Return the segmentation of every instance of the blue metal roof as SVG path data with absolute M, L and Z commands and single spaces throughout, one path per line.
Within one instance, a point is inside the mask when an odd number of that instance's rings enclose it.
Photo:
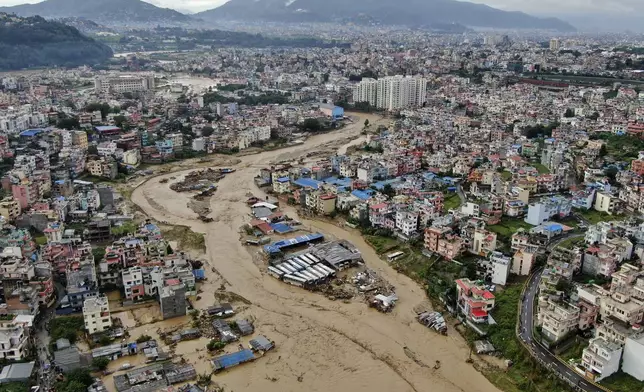
M 289 177 L 281 177 L 277 179 L 277 182 L 282 183 L 288 182 L 290 180 Z
M 290 239 L 281 240 L 268 245 L 264 246 L 264 252 L 272 254 L 280 252 L 282 248 L 285 248 L 298 245 L 303 244 L 320 239 L 324 238 L 323 234 L 317 233 L 313 233 L 295 237 Z
M 32 137 L 37 135 L 45 131 L 44 129 L 28 129 L 30 130 L 26 130 L 20 133 L 20 136 Z
M 366 190 L 364 191 L 358 190 L 354 190 L 351 194 L 357 197 L 362 200 L 367 200 L 372 197 L 373 191 Z
M 307 178 L 300 178 L 293 182 L 297 185 L 306 188 L 318 189 L 321 182 L 318 181 L 313 179 Z
M 212 363 L 215 369 L 224 369 L 229 368 L 254 359 L 255 357 L 252 351 L 248 349 L 228 354 L 223 355 L 212 360 Z

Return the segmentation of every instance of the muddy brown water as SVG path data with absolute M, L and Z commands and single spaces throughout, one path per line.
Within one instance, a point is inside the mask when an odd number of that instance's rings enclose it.
M 251 305 L 244 305 L 243 315 L 256 318 L 256 330 L 276 342 L 277 349 L 256 361 L 217 375 L 212 378 L 227 391 L 332 391 L 371 392 L 387 391 L 446 392 L 490 392 L 498 390 L 481 374 L 465 362 L 469 353 L 466 343 L 454 330 L 448 337 L 435 334 L 415 321 L 413 308 L 426 301 L 424 289 L 410 279 L 396 272 L 377 256 L 357 232 L 345 230 L 329 223 L 302 220 L 306 228 L 353 242 L 362 252 L 366 264 L 395 287 L 400 300 L 393 312 L 382 315 L 359 301 L 332 301 L 320 295 L 287 285 L 263 273 L 265 269 L 256 264 L 258 248 L 244 247 L 239 240 L 239 228 L 249 221 L 249 211 L 244 202 L 248 193 L 263 195 L 252 181 L 260 169 L 276 161 L 296 159 L 340 139 L 359 136 L 365 117 L 375 126 L 389 122 L 376 116 L 360 114 L 355 124 L 337 132 L 314 136 L 301 146 L 242 157 L 236 172 L 220 181 L 218 190 L 211 199 L 213 223 L 201 223 L 194 212 L 187 208 L 187 195 L 173 193 L 161 180 L 178 174 L 168 174 L 148 180 L 133 192 L 131 200 L 156 220 L 189 226 L 207 237 L 206 270 L 214 267 L 219 275 L 209 273 L 196 306 L 202 309 L 216 302 L 214 295 L 224 281 L 227 289 L 250 301 Z M 179 343 L 174 354 L 194 364 L 199 373 L 210 372 L 209 355 L 204 349 L 208 339 Z M 169 320 L 133 328 L 131 336 L 146 331 L 151 336 L 171 322 L 175 328 L 177 321 Z M 437 361 L 443 365 L 438 369 L 425 366 Z M 346 144 L 335 148 L 346 150 Z M 233 344 L 227 351 L 237 350 Z M 191 320 L 184 320 L 187 327 Z

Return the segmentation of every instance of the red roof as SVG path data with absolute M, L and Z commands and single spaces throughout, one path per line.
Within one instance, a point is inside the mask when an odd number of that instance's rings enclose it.
M 168 279 L 166 282 L 167 285 L 170 286 L 179 285 L 181 283 L 179 279 Z
M 486 317 L 487 317 L 487 312 L 481 309 L 472 309 L 471 313 L 473 317 L 479 318 Z
M 372 204 L 371 209 L 380 209 L 385 207 L 388 205 L 385 203 L 381 203 L 379 204 L 373 205 Z
M 492 293 L 488 291 L 484 291 L 482 294 L 482 296 L 486 299 L 494 299 L 495 297 Z

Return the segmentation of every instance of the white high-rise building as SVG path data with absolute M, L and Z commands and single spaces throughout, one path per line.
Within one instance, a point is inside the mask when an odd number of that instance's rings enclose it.
M 378 85 L 378 81 L 374 79 L 370 78 L 364 78 L 359 84 L 355 86 L 353 93 L 353 98 L 354 102 L 368 102 L 372 106 L 376 106 L 376 101 Z
M 550 44 L 549 47 L 551 51 L 558 51 L 560 48 L 560 41 L 558 38 L 554 38 L 550 40 Z
M 354 102 L 369 102 L 371 105 L 381 109 L 391 110 L 402 109 L 415 106 L 422 106 L 426 101 L 426 96 L 427 80 L 423 78 L 413 77 L 408 76 L 404 77 L 399 75 L 383 78 L 378 80 L 370 79 L 365 79 L 358 84 L 354 90 Z

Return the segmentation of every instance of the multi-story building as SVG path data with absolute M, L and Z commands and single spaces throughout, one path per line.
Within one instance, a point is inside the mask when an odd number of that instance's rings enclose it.
M 529 205 L 527 217 L 525 218 L 525 222 L 535 226 L 537 226 L 549 220 L 554 217 L 564 218 L 570 214 L 572 205 L 571 200 L 561 196 L 552 196 L 554 197 L 543 198 L 538 202 Z
M 559 51 L 560 47 L 560 40 L 557 38 L 553 38 L 550 40 L 549 47 L 551 51 Z
M 368 78 L 364 78 L 354 87 L 353 94 L 353 102 L 367 102 L 371 106 L 375 107 L 377 103 L 378 82 L 376 79 Z
M 622 365 L 622 371 L 632 376 L 640 381 L 644 381 L 644 334 L 640 332 L 631 336 L 626 337 L 623 350 Z
M 644 184 L 627 184 L 620 189 L 619 194 L 619 199 L 623 204 L 625 209 L 630 212 L 640 213 L 644 213 Z M 612 199 L 608 201 L 604 201 L 604 204 L 609 203 L 606 205 L 610 208 L 610 202 L 613 201 L 613 206 L 615 203 Z
M 4 217 L 7 222 L 11 222 L 18 217 L 21 213 L 21 207 L 19 202 L 15 200 L 11 197 L 8 197 L 0 201 L 0 216 Z
M 580 248 L 570 249 L 562 247 L 557 247 L 553 249 L 548 258 L 547 264 L 552 273 L 568 281 L 572 281 L 573 274 L 580 272 L 583 258 L 583 253 Z
M 598 337 L 591 339 L 589 346 L 584 349 L 582 355 L 582 366 L 586 371 L 586 376 L 590 376 L 590 378 L 597 382 L 619 371 L 621 356 L 622 358 L 622 346 L 614 342 Z
M 489 313 L 494 307 L 495 303 L 495 296 L 483 286 L 476 283 L 468 279 L 456 279 L 458 297 L 457 298 L 457 304 L 459 312 L 463 314 L 467 319 L 475 323 L 483 323 L 487 322 Z
M 511 272 L 516 275 L 525 276 L 529 275 L 533 265 L 536 260 L 537 253 L 539 248 L 535 245 L 525 245 L 517 250 L 513 256 L 512 263 Z
M 138 92 L 151 90 L 155 88 L 155 81 L 153 75 L 138 76 L 134 75 L 122 75 L 116 77 L 100 76 L 95 78 L 95 92 L 99 94 L 110 93 Z
M 509 256 L 505 256 L 500 252 L 491 252 L 488 258 L 479 261 L 479 266 L 484 268 L 484 278 L 490 281 L 494 284 L 501 285 L 505 285 L 510 272 L 510 268 L 512 260 Z
M 111 328 L 112 322 L 109 307 L 109 303 L 107 297 L 103 296 L 99 296 L 101 297 L 89 298 L 84 301 L 83 310 L 83 314 L 85 325 L 85 327 L 89 334 L 99 333 Z
M 177 279 L 172 279 L 165 282 L 159 294 L 160 307 L 163 319 L 185 316 L 187 307 L 186 294 L 186 286 Z
M 557 342 L 571 333 L 577 330 L 579 323 L 580 310 L 577 306 L 564 302 L 556 302 L 546 296 L 540 296 L 539 301 L 538 320 L 537 324 L 542 326 L 542 333 L 545 338 L 552 342 Z
M 592 285 L 579 285 L 577 288 L 577 295 L 579 299 L 577 305 L 580 309 L 579 329 L 583 331 L 587 330 L 595 326 L 597 321 L 597 317 L 599 313 L 600 305 L 604 290 L 600 286 Z
M 417 212 L 400 210 L 396 212 L 396 229 L 400 231 L 405 237 L 410 237 L 416 234 L 418 227 L 418 221 L 419 215 Z
M 609 293 L 607 293 L 601 298 L 600 312 L 602 319 L 613 318 L 629 325 L 640 324 L 644 315 L 644 274 L 639 268 L 629 264 L 623 264 L 619 271 L 612 274 L 612 279 Z
M 487 254 L 496 250 L 497 240 L 497 234 L 483 229 L 475 230 L 472 241 L 470 252 L 474 254 L 482 256 L 486 256 Z
M 126 298 L 130 300 L 134 300 L 141 299 L 145 294 L 145 287 L 143 281 L 143 273 L 141 267 L 132 267 L 122 271 L 122 280 Z
M 620 205 L 620 201 L 619 197 L 610 193 L 606 192 L 600 192 L 596 194 L 594 206 L 594 210 L 601 212 L 605 212 L 609 214 L 613 214 L 618 212 Z
M 0 319 L 0 358 L 11 361 L 18 361 L 22 360 L 27 356 L 30 345 L 29 343 L 30 327 L 28 323 L 18 322 L 18 316 L 6 315 Z
M 426 96 L 427 80 L 423 78 L 405 77 L 399 75 L 395 76 L 382 78 L 377 80 L 377 87 L 376 108 L 391 110 L 402 109 L 415 106 L 421 106 L 426 100 Z

